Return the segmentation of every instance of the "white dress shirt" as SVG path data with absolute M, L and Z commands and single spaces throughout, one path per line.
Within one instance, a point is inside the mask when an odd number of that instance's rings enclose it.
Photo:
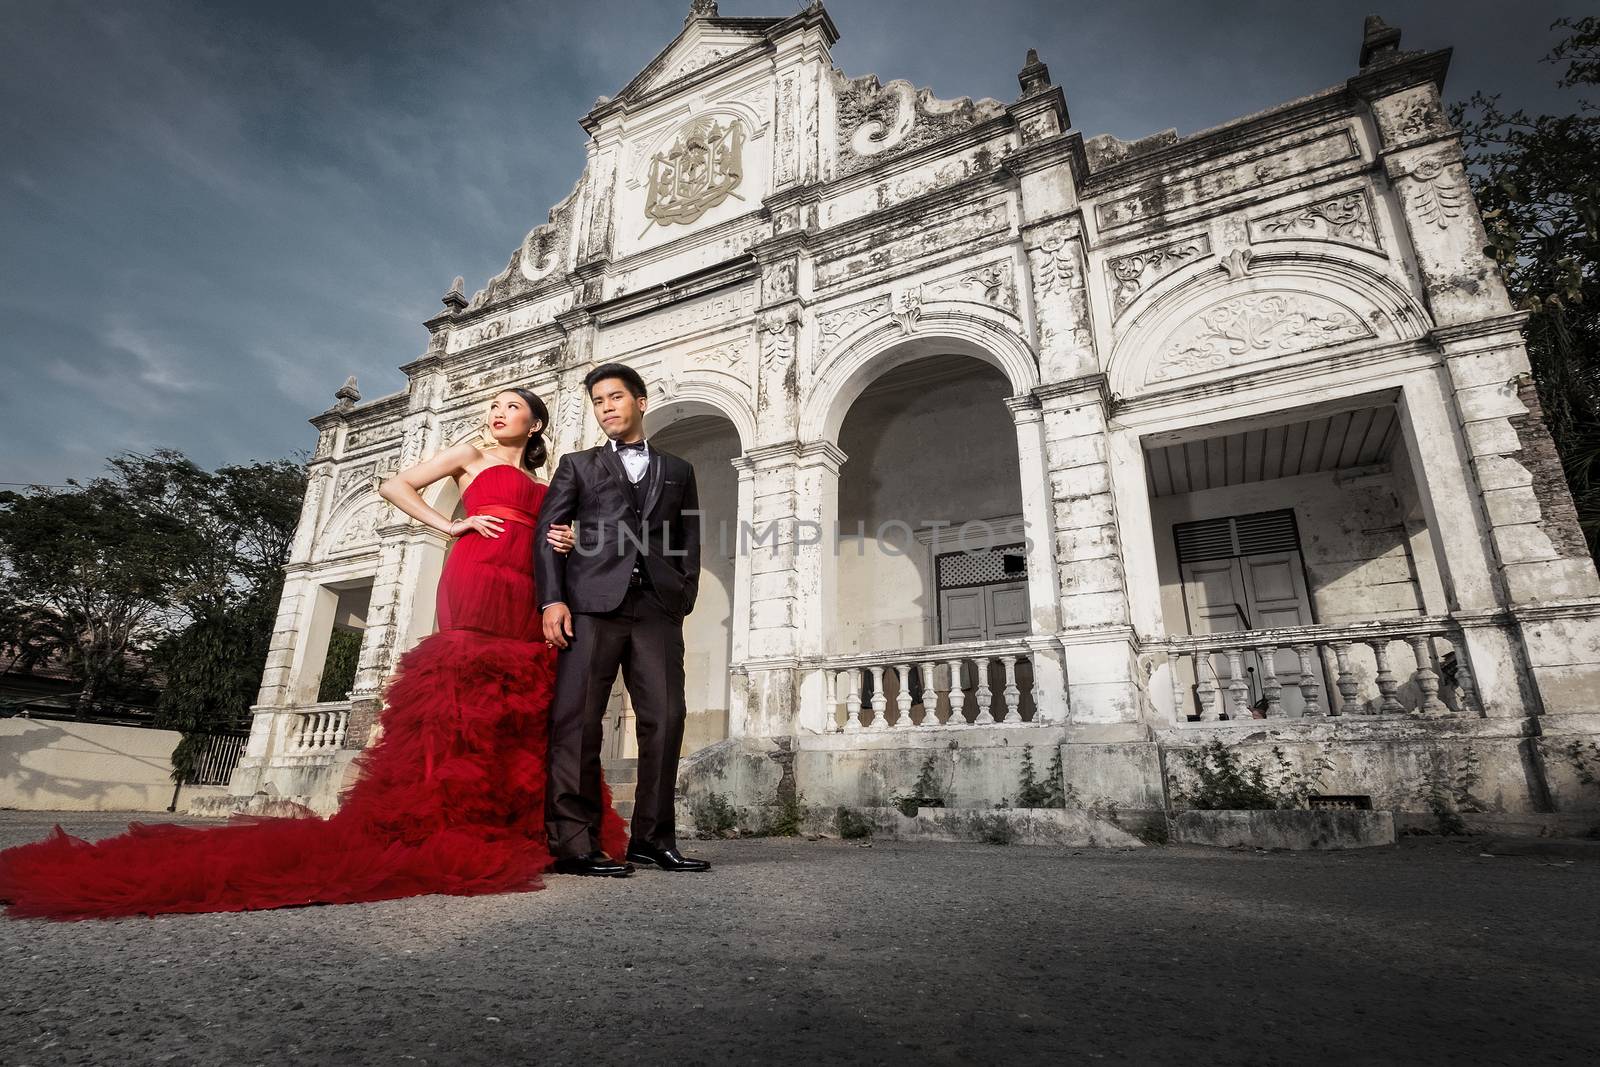
M 612 438 L 610 442 L 613 452 L 618 453 L 631 482 L 636 483 L 646 474 L 649 466 L 649 447 L 646 441 L 642 450 L 636 449 L 618 450 L 618 442 Z

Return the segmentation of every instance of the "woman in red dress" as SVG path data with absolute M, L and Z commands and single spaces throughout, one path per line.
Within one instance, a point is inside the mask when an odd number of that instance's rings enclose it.
M 183 912 L 235 911 L 309 904 L 369 901 L 432 893 L 463 895 L 541 889 L 540 874 L 552 865 L 545 834 L 547 709 L 553 691 L 556 651 L 543 638 L 533 574 L 534 524 L 547 487 L 531 475 L 548 457 L 542 437 L 549 413 L 536 394 L 515 387 L 497 394 L 488 411 L 492 447 L 458 444 L 384 482 L 380 494 L 420 522 L 455 537 L 437 592 L 438 630 L 403 655 L 385 693 L 380 739 L 356 759 L 361 775 L 330 818 L 236 818 L 219 827 L 132 824 L 126 833 L 91 844 L 57 829 L 46 840 L 0 852 L 0 895 L 12 916 L 72 919 Z M 418 491 L 447 475 L 456 478 L 468 516 L 455 523 L 425 503 Z M 605 852 L 622 856 L 628 833 L 607 792 L 601 835 Z M 558 548 L 570 550 L 571 530 L 557 529 Z

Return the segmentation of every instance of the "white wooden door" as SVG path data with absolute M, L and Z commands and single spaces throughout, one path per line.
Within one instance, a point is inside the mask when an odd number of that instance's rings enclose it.
M 1209 634 L 1310 625 L 1313 621 L 1299 552 L 1291 550 L 1183 564 L 1182 571 L 1184 595 L 1192 633 Z M 1273 662 L 1278 679 L 1284 687 L 1280 695 L 1285 714 L 1298 716 L 1304 704 L 1299 693 L 1300 664 L 1296 651 L 1286 648 L 1277 650 Z M 1264 676 L 1259 656 L 1250 652 L 1243 658 L 1250 703 L 1255 703 L 1263 694 L 1262 684 Z M 1227 690 L 1232 678 L 1231 665 L 1224 654 L 1210 656 L 1210 671 L 1224 692 L 1224 708 L 1231 706 Z M 1202 704 L 1209 702 L 1211 677 L 1202 672 L 1199 697 Z

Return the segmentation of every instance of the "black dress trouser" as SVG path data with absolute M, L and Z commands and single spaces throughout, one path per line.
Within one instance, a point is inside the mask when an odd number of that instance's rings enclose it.
M 676 847 L 674 810 L 676 779 L 685 721 L 683 618 L 668 611 L 649 586 L 629 585 L 621 605 L 610 613 L 572 613 L 574 632 L 568 648 L 559 652 L 555 701 L 550 710 L 546 825 L 551 851 L 557 858 L 579 856 L 599 847 L 601 758 L 604 714 L 619 666 L 636 714 L 638 765 L 631 839 L 660 848 Z

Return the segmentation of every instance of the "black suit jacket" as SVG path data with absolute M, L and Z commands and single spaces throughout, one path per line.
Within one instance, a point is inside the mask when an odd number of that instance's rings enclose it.
M 635 558 L 641 554 L 650 579 L 665 608 L 683 617 L 693 608 L 698 592 L 702 528 L 693 465 L 650 444 L 643 513 L 635 507 L 632 487 L 621 459 L 608 442 L 562 456 L 541 506 L 534 552 L 540 609 L 561 600 L 573 611 L 597 613 L 615 610 L 624 598 Z M 576 546 L 568 556 L 554 551 L 548 544 L 549 525 L 575 522 Z

